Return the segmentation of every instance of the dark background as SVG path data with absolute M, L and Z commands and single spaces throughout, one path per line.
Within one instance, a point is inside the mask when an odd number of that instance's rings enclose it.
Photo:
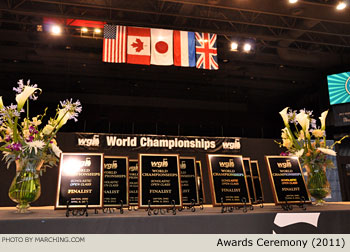
M 349 70 L 350 60 L 350 17 L 347 11 L 335 11 L 335 0 L 305 0 L 293 5 L 285 1 L 268 0 L 260 1 L 225 0 L 158 0 L 154 1 L 92 0 L 55 1 L 51 0 L 8 0 L 0 2 L 0 93 L 7 105 L 15 101 L 12 89 L 18 79 L 31 79 L 32 84 L 36 83 L 44 90 L 39 100 L 31 105 L 31 115 L 42 113 L 46 105 L 54 112 L 59 101 L 67 98 L 80 99 L 83 105 L 83 110 L 78 123 L 65 126 L 64 131 L 93 132 L 110 132 L 119 133 L 216 136 L 233 136 L 263 138 L 279 138 L 282 121 L 278 113 L 285 107 L 314 110 L 316 119 L 323 110 L 330 108 L 327 87 L 326 75 Z M 102 63 L 102 35 L 93 34 L 92 28 L 87 34 L 81 34 L 81 27 L 67 25 L 62 27 L 63 33 L 59 36 L 53 36 L 47 31 L 50 27 L 43 23 L 45 18 L 80 19 L 106 22 L 112 24 L 217 33 L 219 71 L 213 71 L 171 66 L 152 66 Z M 239 41 L 240 47 L 248 40 L 253 44 L 253 50 L 249 53 L 230 51 L 231 41 Z M 333 127 L 332 115 L 329 114 L 327 133 L 330 138 L 335 134 L 349 131 L 349 127 L 338 130 Z

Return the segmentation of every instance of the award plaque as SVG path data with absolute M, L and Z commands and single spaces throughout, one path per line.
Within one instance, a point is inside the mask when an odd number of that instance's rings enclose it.
M 196 178 L 197 183 L 198 193 L 200 201 L 203 203 L 205 202 L 205 198 L 203 184 L 203 177 L 202 170 L 201 161 L 196 161 L 196 166 L 197 180 Z
M 254 184 L 252 179 L 252 175 L 250 162 L 250 158 L 243 158 L 243 162 L 245 170 L 247 182 L 248 187 L 250 196 L 253 203 L 254 202 L 256 201 L 256 194 Z
M 129 173 L 128 167 L 129 163 L 128 161 L 128 157 L 114 156 L 105 156 L 104 161 L 104 207 L 117 207 L 128 206 L 128 171 Z
M 103 167 L 104 157 L 102 153 L 62 153 L 60 159 L 59 168 L 58 185 L 57 189 L 55 209 L 67 208 L 68 202 L 70 208 L 86 208 L 87 204 L 89 208 L 102 208 L 103 204 Z
M 134 159 L 136 160 L 129 160 L 129 205 L 132 206 L 138 206 L 138 160 Z
M 182 196 L 183 204 L 184 206 L 199 205 L 198 187 L 197 186 L 196 162 L 195 157 L 180 157 L 181 182 L 182 192 Z
M 245 173 L 242 156 L 238 155 L 208 154 L 207 156 L 209 173 L 209 177 L 211 189 L 212 201 L 213 206 L 242 206 L 246 204 L 251 204 L 250 196 Z
M 264 202 L 264 196 L 262 187 L 260 174 L 258 162 L 257 160 L 252 160 L 250 161 L 251 167 L 251 173 L 255 190 L 256 196 L 256 202 Z
M 159 208 L 182 207 L 182 196 L 180 172 L 179 159 L 179 154 L 139 154 L 139 208 Z
M 289 203 L 287 204 L 292 204 L 311 203 L 309 193 L 306 186 L 298 158 L 290 156 L 264 156 L 267 164 L 269 176 L 270 181 L 274 197 L 275 204 L 278 205 Z

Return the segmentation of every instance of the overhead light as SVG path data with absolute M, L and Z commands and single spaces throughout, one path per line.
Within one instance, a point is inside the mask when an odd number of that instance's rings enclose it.
M 238 49 L 238 43 L 236 42 L 232 42 L 231 45 L 231 51 L 237 51 Z
M 249 43 L 245 43 L 243 47 L 243 50 L 246 52 L 250 52 L 252 48 L 252 45 Z
M 347 6 L 346 2 L 344 1 L 339 1 L 336 7 L 337 10 L 342 10 L 346 8 Z
M 94 31 L 95 34 L 100 34 L 101 33 L 101 29 L 97 28 L 95 28 Z
M 289 3 L 293 4 L 298 2 L 298 0 L 289 0 Z
M 42 32 L 43 30 L 43 26 L 41 25 L 37 25 L 37 30 L 38 32 Z
M 89 31 L 88 30 L 86 27 L 82 27 L 84 28 L 81 28 L 81 32 L 85 33 Z
M 51 34 L 56 35 L 60 35 L 62 31 L 60 26 L 56 25 L 53 25 L 51 28 Z

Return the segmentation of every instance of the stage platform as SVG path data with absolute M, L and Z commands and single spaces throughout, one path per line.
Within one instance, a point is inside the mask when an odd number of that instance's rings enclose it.
M 217 207 L 206 206 L 201 210 L 197 207 L 195 213 L 187 209 L 173 215 L 172 212 L 149 216 L 144 209 L 130 211 L 126 209 L 122 215 L 118 210 L 113 213 L 103 213 L 100 209 L 98 214 L 94 214 L 94 210 L 88 210 L 89 216 L 74 216 L 66 217 L 66 210 L 55 210 L 51 207 L 31 207 L 31 213 L 25 214 L 15 213 L 15 207 L 6 207 L 0 208 L 0 233 L 23 234 L 74 234 L 78 233 L 87 234 L 181 234 L 189 233 L 194 234 L 244 234 L 253 233 L 257 234 L 286 233 L 321 233 L 332 234 L 350 233 L 350 203 L 337 202 L 339 203 L 327 203 L 323 206 L 307 205 L 306 211 L 295 205 L 291 211 L 285 211 L 279 206 L 272 204 L 265 204 L 263 208 L 257 206 L 245 213 L 240 209 L 235 209 L 231 212 L 221 213 L 221 208 Z

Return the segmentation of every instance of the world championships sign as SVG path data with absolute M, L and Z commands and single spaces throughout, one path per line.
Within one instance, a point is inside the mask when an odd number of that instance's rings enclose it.
M 76 133 L 75 137 L 76 146 L 82 149 L 87 150 L 125 148 L 135 150 L 142 150 L 153 149 L 177 151 L 193 150 L 198 152 L 216 152 L 220 150 L 232 152 L 233 151 L 241 151 L 241 143 L 240 138 L 226 137 L 213 137 L 177 136 L 155 135 L 107 134 Z

